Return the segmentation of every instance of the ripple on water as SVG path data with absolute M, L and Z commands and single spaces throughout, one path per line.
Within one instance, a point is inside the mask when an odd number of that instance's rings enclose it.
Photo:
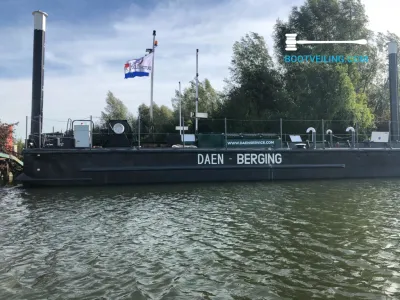
M 206 299 L 379 299 L 400 298 L 400 224 L 398 214 L 400 189 L 397 181 L 334 181 L 336 182 L 226 184 L 123 188 L 95 188 L 32 190 L 27 191 L 16 188 L 0 190 L 0 295 L 0 299 L 193 299 L 201 296 Z

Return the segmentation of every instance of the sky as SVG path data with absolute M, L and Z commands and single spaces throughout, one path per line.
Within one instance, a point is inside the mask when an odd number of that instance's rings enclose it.
M 199 49 L 199 80 L 209 79 L 214 88 L 221 91 L 224 86 L 224 78 L 228 77 L 233 43 L 251 31 L 260 33 L 266 40 L 271 53 L 273 48 L 272 37 L 273 27 L 277 19 L 286 20 L 292 7 L 302 5 L 305 0 L 200 0 L 129 0 L 0 0 L 0 33 L 3 38 L 0 44 L 0 121 L 9 123 L 20 122 L 16 129 L 17 137 L 25 138 L 26 115 L 30 118 L 32 82 L 33 10 L 41 10 L 48 13 L 47 23 L 44 86 L 44 132 L 65 130 L 68 118 L 75 119 L 98 117 L 105 106 L 105 97 L 109 90 L 122 100 L 131 112 L 136 113 L 139 104 L 150 104 L 150 78 L 124 79 L 123 65 L 127 60 L 143 56 L 152 43 L 152 32 L 156 29 L 158 45 L 155 55 L 154 76 L 154 103 L 170 106 L 180 80 L 183 90 L 195 76 L 196 58 L 196 49 Z M 369 29 L 383 32 L 390 31 L 400 35 L 400 27 L 396 21 L 400 5 L 399 0 L 363 0 L 370 20 Z

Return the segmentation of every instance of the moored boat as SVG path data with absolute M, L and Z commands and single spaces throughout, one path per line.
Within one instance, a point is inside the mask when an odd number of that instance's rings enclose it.
M 35 20 L 33 61 L 31 133 L 23 154 L 23 172 L 16 180 L 28 186 L 90 185 L 163 183 L 280 180 L 400 177 L 400 148 L 398 134 L 397 55 L 397 44 L 389 43 L 389 69 L 391 104 L 391 124 L 389 130 L 384 132 L 372 132 L 368 142 L 358 141 L 358 130 L 352 127 L 342 128 L 349 138 L 343 142 L 334 142 L 332 130 L 321 130 L 321 141 L 317 142 L 317 130 L 312 127 L 300 129 L 312 137 L 304 142 L 299 133 L 286 135 L 281 128 L 280 132 L 266 133 L 257 133 L 252 135 L 228 133 L 226 126 L 224 132 L 211 134 L 204 133 L 171 135 L 164 143 L 168 147 L 147 149 L 141 141 L 140 125 L 135 133 L 126 120 L 110 120 L 102 132 L 95 134 L 93 120 L 74 120 L 64 134 L 42 134 L 43 102 L 44 42 L 46 14 L 37 10 L 34 14 Z M 329 137 L 329 141 L 325 141 L 325 136 Z

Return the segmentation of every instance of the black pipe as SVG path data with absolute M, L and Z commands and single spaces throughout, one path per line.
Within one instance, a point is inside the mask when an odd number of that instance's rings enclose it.
M 391 123 L 390 129 L 391 133 L 391 141 L 395 141 L 399 140 L 399 115 L 398 92 L 398 77 L 397 54 L 397 43 L 393 41 L 388 43 L 389 61 L 389 77 L 390 99 Z
M 33 62 L 32 85 L 32 97 L 31 120 L 31 134 L 30 138 L 34 143 L 36 148 L 40 145 L 39 138 L 41 134 L 43 126 L 43 97 L 44 75 L 45 38 L 46 24 L 47 13 L 40 11 L 35 11 L 31 14 L 34 16 L 34 28 L 33 51 Z

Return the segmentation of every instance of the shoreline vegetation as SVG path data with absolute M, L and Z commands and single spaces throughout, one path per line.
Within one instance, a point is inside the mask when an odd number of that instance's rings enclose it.
M 217 91 L 206 77 L 199 82 L 199 112 L 208 112 L 208 119 L 202 119 L 203 129 L 199 123 L 199 132 L 223 132 L 223 122 L 224 118 L 241 121 L 232 123 L 228 126 L 230 132 L 276 132 L 275 127 L 265 122 L 253 123 L 249 120 L 329 120 L 336 125 L 330 129 L 337 133 L 345 133 L 345 129 L 349 126 L 357 127 L 359 132 L 369 135 L 372 130 L 388 131 L 390 116 L 390 103 L 388 77 L 387 42 L 392 41 L 400 42 L 400 38 L 392 33 L 371 32 L 368 28 L 368 18 L 361 0 L 332 0 L 320 1 L 306 0 L 302 6 L 293 8 L 286 22 L 278 19 L 274 27 L 273 39 L 274 43 L 274 61 L 264 39 L 258 33 L 250 32 L 234 43 L 229 78 L 225 79 L 224 91 Z M 96 128 L 101 128 L 108 119 L 127 119 L 135 130 L 140 115 L 141 132 L 146 133 L 153 127 L 155 132 L 176 133 L 175 127 L 179 122 L 179 100 L 181 96 L 182 114 L 189 133 L 194 133 L 194 123 L 190 113 L 195 112 L 195 81 L 191 80 L 181 95 L 177 89 L 172 101 L 172 109 L 166 106 L 153 105 L 154 122 L 150 125 L 149 106 L 145 104 L 140 105 L 136 113 L 131 113 L 120 99 L 109 90 L 106 99 L 106 106 L 96 124 Z M 287 52 L 285 48 L 286 34 L 296 32 L 299 39 L 314 40 L 349 40 L 368 39 L 368 45 L 342 44 L 327 44 L 299 45 L 297 52 Z M 287 63 L 284 59 L 289 55 L 299 57 L 364 57 L 362 64 L 344 59 L 336 63 L 295 62 Z M 299 131 L 299 123 L 294 122 L 284 127 L 286 132 Z
M 10 124 L 4 123 L 0 121 L 0 153 L 12 155 L 21 160 L 22 160 L 22 152 L 24 145 L 24 143 L 21 139 L 17 141 L 14 137 L 15 126 L 18 126 L 18 123 Z M 15 177 L 19 175 L 22 171 L 22 167 L 17 164 L 16 162 L 11 159 L 0 156 L 0 186 L 6 183 L 12 182 Z

